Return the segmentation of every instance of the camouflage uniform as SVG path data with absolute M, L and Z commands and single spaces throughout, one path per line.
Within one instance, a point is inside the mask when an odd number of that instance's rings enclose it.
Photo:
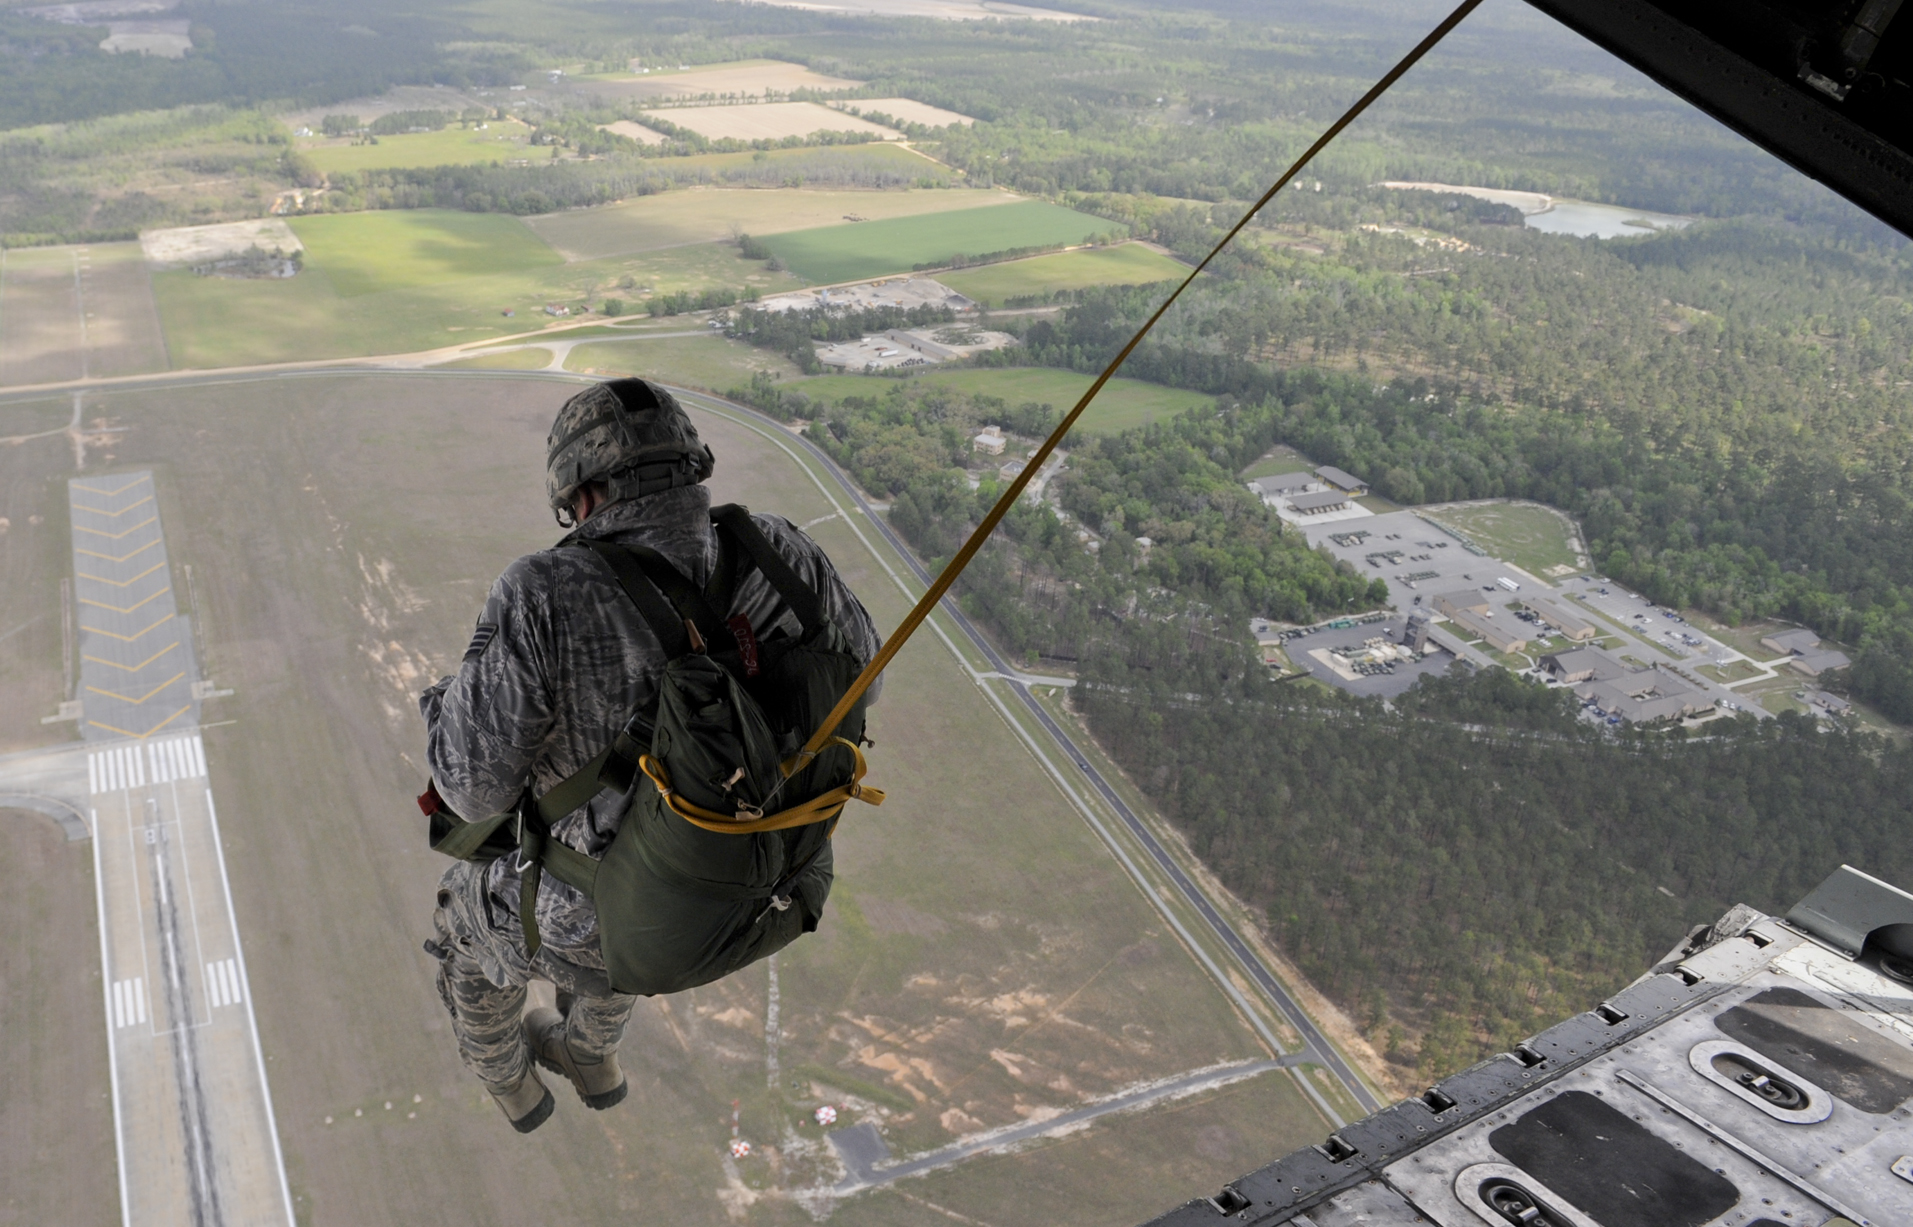
M 494 584 L 458 673 L 423 692 L 420 707 L 428 728 L 428 762 L 438 792 L 456 813 L 474 818 L 510 810 L 528 783 L 541 794 L 584 766 L 604 747 L 630 714 L 653 705 L 666 657 L 656 638 L 604 564 L 587 549 L 552 548 L 518 559 Z M 509 856 L 486 866 L 454 865 L 440 885 L 436 952 L 441 961 L 440 984 L 466 1064 L 489 1083 L 509 1082 L 523 1070 L 527 1054 L 515 1030 L 529 978 L 543 978 L 579 999 L 573 1008 L 572 1043 L 583 1056 L 614 1050 L 635 998 L 611 994 L 598 946 L 596 909 L 579 892 L 545 873 L 537 896 L 536 919 L 544 946 L 528 960 L 518 915 L 519 877 Z M 718 554 L 707 489 L 700 483 L 601 506 L 573 535 L 652 547 L 699 587 L 707 583 Z M 754 522 L 813 589 L 861 662 L 873 657 L 880 641 L 868 615 L 815 543 L 783 517 L 759 514 Z M 599 857 L 612 842 L 630 797 L 606 791 L 551 826 L 553 836 L 576 850 Z M 793 636 L 801 630 L 790 610 L 755 568 L 740 577 L 729 612 L 746 614 L 763 635 L 780 626 Z

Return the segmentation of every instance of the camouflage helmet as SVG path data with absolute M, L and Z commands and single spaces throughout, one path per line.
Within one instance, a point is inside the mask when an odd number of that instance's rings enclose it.
M 714 469 L 714 457 L 675 398 L 663 388 L 643 379 L 629 378 L 595 384 L 569 399 L 559 411 L 548 439 L 546 486 L 549 502 L 563 525 L 569 520 L 571 500 L 579 488 L 588 482 L 603 481 L 611 502 L 705 481 Z

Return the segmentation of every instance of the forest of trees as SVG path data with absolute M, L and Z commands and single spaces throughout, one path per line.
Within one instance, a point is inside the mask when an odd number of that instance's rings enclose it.
M 1197 428 L 1239 468 L 1279 441 L 1368 477 L 1382 495 L 1409 504 L 1486 497 L 1532 498 L 1576 513 L 1598 566 L 1663 603 L 1706 609 L 1733 623 L 1756 617 L 1792 618 L 1859 649 L 1849 685 L 1895 720 L 1913 724 L 1913 310 L 1913 262 L 1905 249 L 1872 249 L 1777 225 L 1739 221 L 1624 242 L 1570 241 L 1514 227 L 1453 225 L 1470 251 L 1419 247 L 1402 235 L 1353 233 L 1326 257 L 1253 246 L 1222 276 L 1193 291 L 1124 373 L 1230 397 L 1245 408 Z M 1099 370 L 1161 296 L 1159 287 L 1086 292 L 1060 318 L 1027 327 L 1024 346 L 995 359 Z
M 1247 646 L 1192 635 L 1176 624 L 1133 622 L 1097 641 L 1084 660 L 1076 701 L 1096 735 L 1234 892 L 1265 914 L 1270 933 L 1316 984 L 1340 1001 L 1392 1060 L 1430 1080 L 1597 1002 L 1640 974 L 1696 924 L 1741 901 L 1779 914 L 1845 861 L 1895 881 L 1913 880 L 1913 751 L 1864 734 L 1817 730 L 1810 717 L 1712 724 L 1705 739 L 1607 735 L 1575 719 L 1572 696 L 1523 682 L 1503 671 L 1426 680 L 1391 707 L 1316 689 L 1268 683 L 1266 670 Z M 1413 1043 L 1395 1017 L 1422 1033 Z

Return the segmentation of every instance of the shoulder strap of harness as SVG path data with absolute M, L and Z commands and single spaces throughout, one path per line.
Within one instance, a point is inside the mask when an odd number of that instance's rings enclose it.
M 712 508 L 711 516 L 721 531 L 720 538 L 729 535 L 744 549 L 749 559 L 789 606 L 804 630 L 810 633 L 825 622 L 821 597 L 804 581 L 753 520 L 748 508 L 738 503 Z

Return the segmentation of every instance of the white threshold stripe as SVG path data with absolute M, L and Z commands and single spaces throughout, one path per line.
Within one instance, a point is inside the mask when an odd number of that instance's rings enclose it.
M 92 795 L 126 790 L 151 783 L 160 784 L 205 777 L 206 773 L 203 740 L 197 732 L 149 742 L 118 745 L 89 753 L 87 757 L 89 788 Z

